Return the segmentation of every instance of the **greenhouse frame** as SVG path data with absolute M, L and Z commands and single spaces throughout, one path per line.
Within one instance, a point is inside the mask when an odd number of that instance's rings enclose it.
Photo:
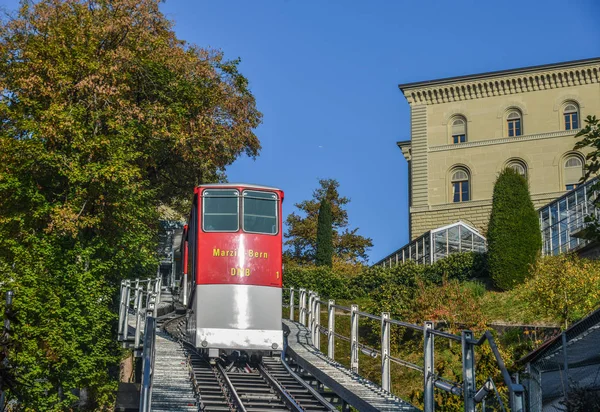
M 597 193 L 594 186 L 598 182 L 598 178 L 590 180 L 544 206 L 538 210 L 543 243 L 542 251 L 543 255 L 556 255 L 566 252 L 580 249 L 589 244 L 588 240 L 579 237 L 587 225 L 586 216 L 598 216 L 598 210 L 593 203 Z
M 431 264 L 452 254 L 463 252 L 485 252 L 487 249 L 486 239 L 476 230 L 462 221 L 457 221 L 459 222 L 431 230 L 420 236 L 406 245 L 374 264 L 374 266 L 392 267 L 409 260 L 421 264 Z

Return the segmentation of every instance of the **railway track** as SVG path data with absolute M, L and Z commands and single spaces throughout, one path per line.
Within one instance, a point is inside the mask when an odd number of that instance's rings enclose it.
M 162 326 L 167 333 L 180 342 L 187 357 L 187 361 L 192 373 L 192 382 L 197 398 L 198 410 L 205 412 L 218 411 L 241 411 L 258 412 L 291 411 L 335 411 L 336 409 L 330 404 L 316 391 L 300 378 L 278 357 L 263 357 L 262 362 L 255 366 L 251 366 L 245 361 L 227 365 L 223 362 L 209 362 L 207 358 L 199 353 L 193 346 L 184 340 L 185 332 L 185 317 L 181 316 L 165 321 Z

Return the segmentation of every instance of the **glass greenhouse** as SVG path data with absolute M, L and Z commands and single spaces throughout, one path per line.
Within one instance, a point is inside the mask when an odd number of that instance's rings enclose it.
M 469 251 L 482 252 L 486 252 L 486 239 L 482 236 L 473 228 L 461 221 L 456 223 L 435 229 L 429 231 L 398 250 L 389 255 L 375 264 L 377 266 L 391 267 L 410 259 L 420 264 L 430 264 L 447 256 L 454 253 L 465 252 Z
M 596 196 L 593 185 L 598 182 L 598 177 L 583 184 L 548 204 L 539 209 L 540 226 L 542 232 L 543 246 L 542 251 L 544 255 L 555 255 L 581 248 L 590 242 L 577 236 L 586 226 L 585 218 L 593 214 L 598 216 L 598 209 L 593 205 L 593 200 Z

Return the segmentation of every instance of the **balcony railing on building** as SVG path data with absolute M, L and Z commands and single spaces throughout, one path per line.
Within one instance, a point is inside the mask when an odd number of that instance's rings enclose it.
M 542 251 L 544 255 L 557 255 L 565 252 L 578 250 L 588 245 L 590 241 L 582 237 L 584 230 L 589 224 L 588 217 L 593 216 L 598 217 L 598 210 L 594 204 L 597 193 L 595 186 L 599 178 L 590 180 L 548 204 L 538 210 L 543 243 Z
M 450 254 L 464 252 L 484 252 L 487 250 L 486 239 L 475 229 L 460 220 L 456 223 L 431 230 L 427 232 L 401 248 L 376 263 L 375 266 L 391 267 L 410 260 L 420 264 L 430 264 L 444 258 Z

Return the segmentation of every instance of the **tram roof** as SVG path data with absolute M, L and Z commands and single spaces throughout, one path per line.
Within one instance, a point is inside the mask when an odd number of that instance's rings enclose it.
M 241 188 L 239 187 L 245 188 L 264 189 L 268 190 L 283 191 L 280 189 L 275 187 L 269 186 L 260 185 L 243 183 L 213 183 L 211 184 L 206 184 L 198 185 L 199 188 Z

